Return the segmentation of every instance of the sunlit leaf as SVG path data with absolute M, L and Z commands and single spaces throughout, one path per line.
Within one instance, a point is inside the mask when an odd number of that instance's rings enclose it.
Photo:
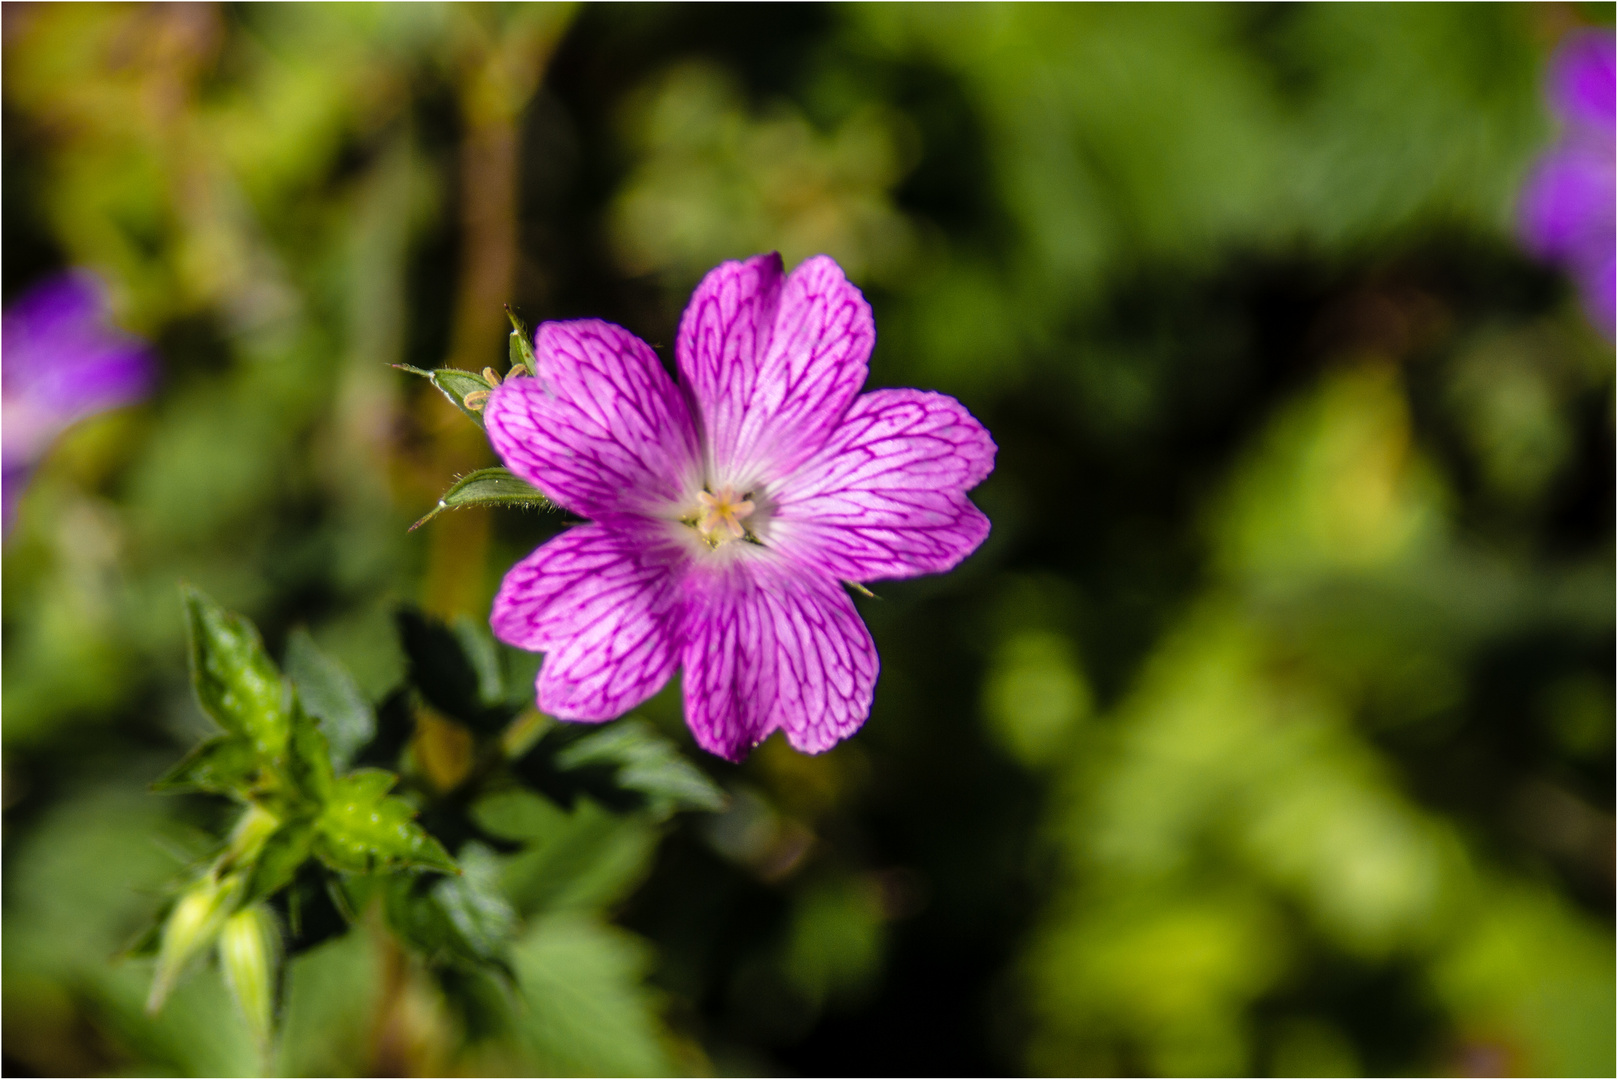
M 188 619 L 193 686 L 203 709 L 228 732 L 247 738 L 265 760 L 278 759 L 288 739 L 287 689 L 276 667 L 265 652 L 256 629 L 243 617 L 227 612 L 197 590 L 188 587 L 183 590 Z
M 380 769 L 361 769 L 337 781 L 332 800 L 319 818 L 313 850 L 331 868 L 360 874 L 406 867 L 418 867 L 453 873 L 458 869 L 439 843 L 414 821 L 414 809 L 404 800 L 386 795 L 398 778 Z
M 236 735 L 221 735 L 202 743 L 152 785 L 154 790 L 171 792 L 196 791 L 235 795 L 244 799 L 259 780 L 260 758 L 252 743 L 244 737 Z

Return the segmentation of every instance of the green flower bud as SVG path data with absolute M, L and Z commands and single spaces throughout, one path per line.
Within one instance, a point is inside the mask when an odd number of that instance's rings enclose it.
M 210 873 L 198 880 L 176 903 L 163 927 L 156 971 L 147 1004 L 148 1013 L 156 1013 L 161 1007 L 186 963 L 201 949 L 205 947 L 218 931 L 229 897 L 236 890 L 216 881 Z
M 255 905 L 237 912 L 226 919 L 218 938 L 218 955 L 227 983 L 238 1006 L 261 1046 L 266 1045 L 271 1035 L 273 1019 L 273 980 L 279 952 L 279 932 L 272 915 L 263 905 Z
M 282 819 L 256 803 L 248 806 L 232 831 L 221 865 L 226 868 L 239 866 L 250 863 L 255 860 L 264 844 L 280 825 Z

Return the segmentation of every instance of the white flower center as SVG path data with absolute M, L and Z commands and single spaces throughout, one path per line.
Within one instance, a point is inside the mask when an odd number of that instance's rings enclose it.
M 751 527 L 745 523 L 754 513 L 756 508 L 751 492 L 740 494 L 727 484 L 715 492 L 706 488 L 696 493 L 697 505 L 691 513 L 681 518 L 682 522 L 693 527 L 710 550 L 732 541 L 745 540 L 755 543 L 760 542 Z

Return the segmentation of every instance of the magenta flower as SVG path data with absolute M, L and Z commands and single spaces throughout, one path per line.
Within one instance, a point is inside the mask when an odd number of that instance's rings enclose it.
M 1565 267 L 1574 276 L 1588 317 L 1610 337 L 1614 336 L 1615 312 L 1615 172 L 1615 51 L 1612 31 L 1585 31 L 1572 36 L 1560 47 L 1552 63 L 1548 89 L 1552 109 L 1563 127 L 1558 141 L 1537 164 L 1521 196 L 1519 225 L 1526 244 L 1536 255 Z
M 139 400 L 149 392 L 154 376 L 152 356 L 146 343 L 111 326 L 104 285 L 90 273 L 78 270 L 49 279 L 31 289 L 5 310 L 0 336 L 4 362 L 0 366 L 0 491 L 3 495 L 4 528 L 9 531 L 15 503 L 37 462 L 62 430 L 87 416 Z
M 996 447 L 985 430 L 954 398 L 915 390 L 880 390 L 861 395 L 875 333 L 870 307 L 832 259 L 816 256 L 785 277 L 779 255 L 722 264 L 705 277 L 682 317 L 675 349 L 680 385 L 670 378 L 649 346 L 618 326 L 594 320 L 545 323 L 535 333 L 536 377 L 509 380 L 494 391 L 483 411 L 492 443 L 506 465 L 561 506 L 587 519 L 540 547 L 505 575 L 490 621 L 502 641 L 547 654 L 536 683 L 539 708 L 565 720 L 601 721 L 620 715 L 656 693 L 680 666 L 687 721 L 700 746 L 735 761 L 779 728 L 797 750 L 818 754 L 856 731 L 869 714 L 878 667 L 876 647 L 841 583 L 901 578 L 951 569 L 984 541 L 990 522 L 964 495 L 991 472 Z

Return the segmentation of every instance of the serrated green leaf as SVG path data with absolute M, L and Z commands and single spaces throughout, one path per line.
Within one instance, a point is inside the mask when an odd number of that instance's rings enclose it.
M 643 721 L 631 719 L 620 721 L 578 740 L 560 750 L 556 756 L 557 767 L 566 770 L 595 766 L 612 767 L 614 781 L 623 788 L 637 792 L 671 809 L 721 810 L 727 802 L 724 792 L 696 767 L 679 754 L 675 746 Z
M 279 759 L 287 743 L 289 728 L 287 712 L 288 692 L 279 672 L 264 650 L 256 628 L 243 617 L 225 611 L 200 592 L 188 586 L 182 590 L 187 612 L 193 685 L 202 708 L 227 732 L 247 738 L 265 762 Z
M 260 771 L 260 759 L 252 743 L 244 736 L 226 734 L 209 739 L 195 748 L 183 759 L 153 784 L 153 790 L 169 792 L 195 791 L 234 795 L 246 799 L 258 782 Z
M 412 530 L 421 526 L 446 509 L 473 507 L 496 507 L 546 509 L 554 506 L 540 491 L 500 466 L 477 470 L 455 481 L 440 499 L 434 508 L 411 526 Z
M 334 768 L 343 769 L 350 763 L 356 751 L 374 738 L 376 731 L 376 713 L 349 673 L 340 663 L 320 649 L 306 630 L 298 627 L 289 637 L 286 667 L 304 707 L 319 723 L 328 743 Z
M 265 841 L 257 856 L 249 873 L 244 904 L 250 904 L 268 897 L 291 883 L 299 868 L 310 857 L 316 829 L 313 819 L 302 818 L 283 825 Z
M 442 368 L 429 371 L 408 365 L 394 365 L 400 369 L 425 377 L 451 401 L 464 414 L 482 428 L 484 424 L 480 411 L 467 408 L 465 398 L 468 394 L 478 391 L 487 391 L 491 389 L 489 383 L 476 373 L 453 368 Z
M 460 853 L 461 875 L 443 879 L 433 886 L 433 895 L 472 954 L 484 959 L 492 959 L 502 951 L 516 926 L 516 913 L 500 890 L 501 864 L 493 850 L 473 840 L 463 846 Z
M 318 820 L 313 851 L 331 868 L 359 874 L 409 867 L 425 868 L 453 874 L 458 869 L 441 845 L 414 821 L 414 810 L 405 800 L 385 795 L 397 778 L 380 769 L 363 769 L 337 780 L 332 798 Z
M 461 848 L 460 859 L 463 872 L 459 876 L 440 878 L 429 884 L 403 878 L 391 881 L 386 900 L 388 920 L 400 937 L 433 960 L 455 959 L 474 965 L 502 961 L 518 920 L 515 911 L 500 890 L 500 864 L 492 849 L 472 841 Z

